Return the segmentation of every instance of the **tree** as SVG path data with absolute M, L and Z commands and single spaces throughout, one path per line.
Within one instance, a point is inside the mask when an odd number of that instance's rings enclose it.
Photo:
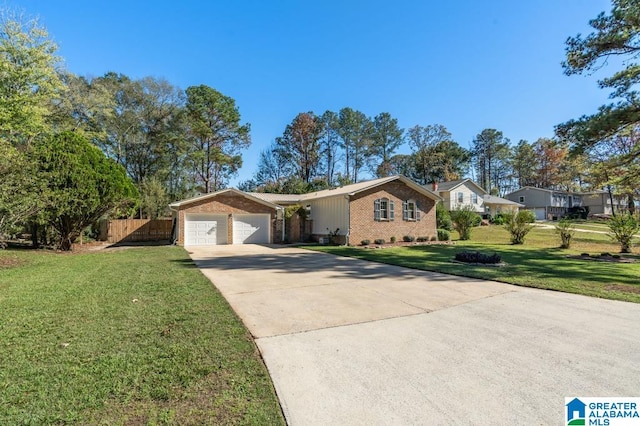
M 6 138 L 16 146 L 26 146 L 37 136 L 48 132 L 47 118 L 51 111 L 52 100 L 60 96 L 60 92 L 64 89 L 56 70 L 59 60 L 55 54 L 58 47 L 49 39 L 47 31 L 34 19 L 24 22 L 4 16 L 0 25 L 0 138 Z
M 511 153 L 508 139 L 504 137 L 502 132 L 495 129 L 484 129 L 473 141 L 472 153 L 477 174 L 477 179 L 481 187 L 488 192 L 500 194 L 507 179 L 510 171 Z
M 389 113 L 385 112 L 379 114 L 374 118 L 373 123 L 372 141 L 370 146 L 371 158 L 377 160 L 377 164 L 374 165 L 377 177 L 385 177 L 390 175 L 390 160 L 394 153 L 403 143 L 403 136 L 404 130 L 399 127 L 397 119 L 392 117 Z
M 307 184 L 313 181 L 318 175 L 320 159 L 320 137 L 323 127 L 318 117 L 312 112 L 298 114 L 286 128 L 282 137 L 276 138 L 276 143 L 281 155 L 292 163 L 297 177 Z
M 563 177 L 562 172 L 562 167 L 567 155 L 567 149 L 559 145 L 557 141 L 546 138 L 539 138 L 533 145 L 533 150 L 537 160 L 537 166 L 535 170 L 535 186 L 542 188 L 554 188 L 562 186 Z
M 345 159 L 345 171 L 344 178 L 348 181 L 354 183 L 358 182 L 360 172 L 367 162 L 369 158 L 373 127 L 371 120 L 362 112 L 346 107 L 340 110 L 338 114 L 337 132 L 341 140 L 344 151 Z
M 619 243 L 621 248 L 621 253 L 631 253 L 631 248 L 633 243 L 633 239 L 636 233 L 640 232 L 640 218 L 639 216 L 627 213 L 623 213 L 615 216 L 610 219 L 608 225 L 610 230 L 609 235 L 611 239 Z
M 339 144 L 338 125 L 339 119 L 337 114 L 332 111 L 326 111 L 319 119 L 321 128 L 320 139 L 320 144 L 321 154 L 323 158 L 322 162 L 324 166 L 327 186 L 333 186 L 336 180 L 337 166 L 340 158 L 339 151 Z
M 556 127 L 557 136 L 571 143 L 573 151 L 583 151 L 612 137 L 623 130 L 636 125 L 640 122 L 640 97 L 636 88 L 640 78 L 640 66 L 634 60 L 640 52 L 640 26 L 637 19 L 640 14 L 640 3 L 636 0 L 613 0 L 611 13 L 607 15 L 603 12 L 589 22 L 595 31 L 585 37 L 579 34 L 574 37 L 569 37 L 566 42 L 566 59 L 562 65 L 566 75 L 590 73 L 603 67 L 611 57 L 621 57 L 624 68 L 607 78 L 601 79 L 598 83 L 600 88 L 612 90 L 609 97 L 617 101 L 600 107 L 597 113 L 583 116 L 576 120 L 571 120 Z M 640 157 L 640 150 L 634 154 L 634 158 Z
M 516 212 L 503 213 L 504 223 L 504 228 L 511 234 L 511 243 L 515 245 L 524 244 L 526 235 L 532 230 L 534 226 L 532 223 L 535 222 L 535 214 L 529 210 L 523 210 Z
M 461 240 L 469 240 L 471 237 L 471 232 L 472 228 L 476 222 L 479 222 L 479 216 L 470 205 L 466 205 L 464 206 L 459 206 L 450 212 L 450 217 L 453 227 L 459 234 Z
M 73 241 L 81 234 L 83 229 L 114 209 L 131 202 L 137 198 L 137 192 L 133 184 L 122 167 L 106 157 L 98 148 L 94 146 L 82 135 L 71 132 L 63 132 L 46 140 L 36 141 L 30 154 L 31 160 L 37 167 L 37 173 L 44 183 L 44 190 L 39 196 L 43 205 L 40 219 L 50 224 L 59 234 L 59 247 L 63 250 L 71 250 Z
M 565 218 L 562 218 L 555 226 L 555 233 L 559 235 L 561 240 L 560 248 L 566 249 L 570 248 L 572 239 L 575 233 L 576 229 L 572 221 Z
M 538 168 L 538 158 L 531 144 L 530 144 L 525 140 L 522 140 L 513 148 L 512 163 L 513 178 L 517 187 L 520 188 L 527 186 L 536 186 L 536 171 Z
M 233 99 L 224 95 L 212 88 L 204 85 L 186 88 L 187 100 L 186 109 L 189 128 L 189 147 L 188 160 L 198 181 L 202 184 L 202 191 L 206 193 L 216 191 L 224 187 L 231 176 L 235 175 L 242 164 L 241 150 L 248 147 L 250 143 L 250 124 L 240 124 L 240 114 Z

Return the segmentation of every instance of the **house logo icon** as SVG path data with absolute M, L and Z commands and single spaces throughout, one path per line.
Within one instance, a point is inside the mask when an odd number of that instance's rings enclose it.
M 566 404 L 567 410 L 567 426 L 575 426 L 579 425 L 581 426 L 585 425 L 585 412 L 586 404 L 579 399 L 575 398 Z

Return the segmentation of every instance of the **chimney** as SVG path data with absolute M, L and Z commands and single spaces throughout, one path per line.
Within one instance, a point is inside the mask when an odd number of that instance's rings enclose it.
M 433 182 L 432 184 L 432 188 L 433 192 L 438 192 L 438 182 Z

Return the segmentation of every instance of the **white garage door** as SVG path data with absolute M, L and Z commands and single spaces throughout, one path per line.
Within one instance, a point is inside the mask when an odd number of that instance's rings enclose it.
M 536 218 L 536 220 L 545 220 L 547 219 L 546 214 L 546 209 L 544 208 L 535 208 L 534 211 Z
M 270 214 L 239 214 L 233 216 L 233 244 L 262 244 L 269 243 L 270 239 Z
M 185 246 L 197 246 L 212 245 L 227 244 L 227 215 L 196 214 L 187 214 L 185 218 Z

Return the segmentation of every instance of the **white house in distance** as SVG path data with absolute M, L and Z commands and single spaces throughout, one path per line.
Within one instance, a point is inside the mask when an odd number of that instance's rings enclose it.
M 511 211 L 516 211 L 526 206 L 517 202 L 499 197 L 491 195 L 480 186 L 470 179 L 458 180 L 432 184 L 433 192 L 437 193 L 442 197 L 445 208 L 450 211 L 468 205 L 472 207 L 478 214 L 494 216 L 499 213 Z

